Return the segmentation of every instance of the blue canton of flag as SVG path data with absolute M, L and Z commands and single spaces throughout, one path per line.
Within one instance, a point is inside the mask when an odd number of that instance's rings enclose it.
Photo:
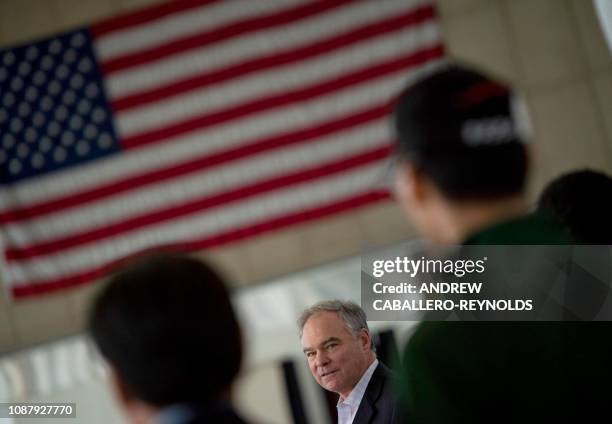
M 8 183 L 75 165 L 114 153 L 119 147 L 112 123 L 112 114 L 103 90 L 101 77 L 93 51 L 89 31 L 77 30 L 57 37 L 20 47 L 0 51 L 0 183 Z

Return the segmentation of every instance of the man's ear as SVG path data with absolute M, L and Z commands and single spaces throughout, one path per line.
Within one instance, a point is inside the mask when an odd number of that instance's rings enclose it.
M 140 424 L 151 423 L 154 415 L 156 414 L 159 408 L 140 400 L 125 382 L 120 373 L 110 364 L 110 381 L 111 389 L 115 396 L 120 408 L 127 417 L 127 422 L 134 424 Z
M 109 368 L 110 371 L 109 374 L 112 390 L 119 402 L 122 406 L 126 406 L 132 403 L 135 398 L 132 392 L 126 384 L 123 379 L 114 366 L 110 365 Z
M 396 176 L 396 182 L 395 187 L 397 196 L 400 201 L 405 201 L 413 204 L 423 199 L 425 195 L 425 179 L 423 174 L 418 167 L 409 162 L 403 161 L 398 166 Z
M 361 343 L 363 349 L 365 350 L 370 348 L 372 342 L 371 335 L 368 330 L 364 329 L 362 329 L 360 333 L 359 339 Z

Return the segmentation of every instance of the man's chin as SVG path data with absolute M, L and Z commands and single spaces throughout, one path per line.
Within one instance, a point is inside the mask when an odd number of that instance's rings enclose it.
M 335 383 L 328 383 L 324 385 L 323 384 L 323 388 L 331 392 L 338 393 L 337 386 Z
M 335 376 L 332 375 L 328 377 L 323 377 L 321 380 L 321 386 L 327 390 L 329 391 L 336 392 L 338 391 L 340 384 L 340 382 L 336 380 Z

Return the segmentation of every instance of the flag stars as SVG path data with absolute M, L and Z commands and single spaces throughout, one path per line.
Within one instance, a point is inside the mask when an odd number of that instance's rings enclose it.
M 31 111 L 31 109 L 30 105 L 26 102 L 21 102 L 18 107 L 18 113 L 20 117 L 25 119 L 26 117 L 30 115 Z
M 104 110 L 100 107 L 96 107 L 93 112 L 92 114 L 92 118 L 93 122 L 99 124 L 103 122 L 106 118 L 106 114 Z
M 32 123 L 35 127 L 39 128 L 43 126 L 45 124 L 46 120 L 45 116 L 43 113 L 39 112 L 35 112 L 32 118 Z
M 2 142 L 3 147 L 7 150 L 9 150 L 13 148 L 15 144 L 15 139 L 13 135 L 9 134 L 5 134 L 3 137 Z
M 30 151 L 29 146 L 28 148 L 27 144 L 22 143 L 18 145 L 16 150 L 17 155 L 20 159 L 24 159 L 29 155 Z
M 72 130 L 76 131 L 80 130 L 83 126 L 84 122 L 82 117 L 78 115 L 73 115 L 70 119 L 69 125 Z
M 24 77 L 30 74 L 32 68 L 29 62 L 21 62 L 18 68 L 18 73 L 22 76 Z
M 83 73 L 86 74 L 90 72 L 92 70 L 93 66 L 92 62 L 89 58 L 85 57 L 80 60 L 78 65 L 78 70 Z
M 104 150 L 110 148 L 112 145 L 112 138 L 109 133 L 104 132 L 102 133 L 101 133 L 97 141 L 97 143 L 98 147 Z
M 63 56 L 63 62 L 67 64 L 71 64 L 75 62 L 77 58 L 77 53 L 74 49 L 70 48 L 65 51 L 65 52 Z
M 32 155 L 31 160 L 31 166 L 36 169 L 40 169 L 44 166 L 45 162 L 44 156 L 40 153 L 37 152 Z
M 42 70 L 48 71 L 52 69 L 55 63 L 52 57 L 47 55 L 43 57 L 40 63 L 40 66 Z
M 16 59 L 15 54 L 11 51 L 7 51 L 3 56 L 2 61 L 6 66 L 10 66 L 14 64 Z
M 78 90 L 82 88 L 84 84 L 84 79 L 82 75 L 78 73 L 74 75 L 73 75 L 70 80 L 70 87 L 76 90 Z
M 28 127 L 30 128 L 27 128 L 24 134 L 24 138 L 26 142 L 33 143 L 37 138 L 38 137 L 38 133 L 36 129 L 32 127 Z
M 62 96 L 63 102 L 65 105 L 70 106 L 76 102 L 77 97 L 74 91 L 70 90 L 66 90 Z
M 11 107 L 15 102 L 15 97 L 13 93 L 11 92 L 9 92 L 4 95 L 2 100 L 5 107 Z
M 56 80 L 52 80 L 48 85 L 47 90 L 51 95 L 55 96 L 59 94 L 61 90 L 61 84 Z
M 35 46 L 30 46 L 26 51 L 25 56 L 27 60 L 33 61 L 37 59 L 39 55 L 39 51 L 37 47 Z
M 87 139 L 92 140 L 98 135 L 98 130 L 96 126 L 92 124 L 87 124 L 85 127 L 84 131 L 84 135 Z
M 30 102 L 34 102 L 38 99 L 39 93 L 38 89 L 33 86 L 31 86 L 26 89 L 25 94 L 25 99 Z
M 59 146 L 54 149 L 53 154 L 53 158 L 56 163 L 63 163 L 67 156 L 67 152 L 66 151 L 63 147 Z
M 55 75 L 59 80 L 64 80 L 68 77 L 69 73 L 69 69 L 65 64 L 61 64 L 56 68 Z
M 10 128 L 13 133 L 16 133 L 20 131 L 23 127 L 23 122 L 18 118 L 13 118 L 10 123 Z
M 9 162 L 9 171 L 12 175 L 16 175 L 20 173 L 22 168 L 22 164 L 20 163 L 22 162 L 15 158 Z
M 7 183 L 48 172 L 114 152 L 116 142 L 110 121 L 110 113 L 106 108 L 106 101 L 87 34 L 83 30 L 30 45 L 0 52 L 0 163 L 4 172 L 1 176 Z
M 46 112 L 50 111 L 53 107 L 54 104 L 52 99 L 48 96 L 44 96 L 40 101 L 40 107 L 42 111 Z
M 88 99 L 83 99 L 78 102 L 77 106 L 77 110 L 80 114 L 84 115 L 88 113 L 91 109 L 91 103 Z
M 54 39 L 56 40 L 51 41 L 49 45 L 48 52 L 54 55 L 55 55 L 59 54 L 62 50 L 62 42 L 58 39 Z
M 77 33 L 71 37 L 70 44 L 74 47 L 78 48 L 83 46 L 85 42 L 85 36 L 81 33 Z
M 90 144 L 83 140 L 81 140 L 77 143 L 76 148 L 76 154 L 80 156 L 86 156 L 90 151 Z
M 50 137 L 54 137 L 58 136 L 61 130 L 61 127 L 57 122 L 53 121 L 48 124 L 47 129 L 47 133 Z
M 59 105 L 55 110 L 54 115 L 56 120 L 60 122 L 62 122 L 66 120 L 68 116 L 68 109 L 63 105 Z
M 98 88 L 97 84 L 92 82 L 92 83 L 87 84 L 86 88 L 85 89 L 85 94 L 88 98 L 93 99 L 98 96 L 99 92 L 99 88 Z
M 33 82 L 36 86 L 40 86 L 46 83 L 47 78 L 45 73 L 39 70 L 40 71 L 36 71 L 33 77 Z
M 69 131 L 65 131 L 62 135 L 61 138 L 61 142 L 64 146 L 69 147 L 75 142 L 75 137 L 73 133 Z
M 39 144 L 39 150 L 43 153 L 47 153 L 52 149 L 53 145 L 52 141 L 47 137 L 45 136 L 40 139 Z
M 11 82 L 10 86 L 12 90 L 16 92 L 20 91 L 23 87 L 23 81 L 18 75 L 11 80 Z

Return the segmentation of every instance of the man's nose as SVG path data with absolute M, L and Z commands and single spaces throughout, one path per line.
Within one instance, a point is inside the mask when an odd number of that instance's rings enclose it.
M 316 357 L 316 358 L 315 362 L 317 367 L 321 367 L 327 365 L 330 361 L 329 356 L 324 352 L 319 352 Z

